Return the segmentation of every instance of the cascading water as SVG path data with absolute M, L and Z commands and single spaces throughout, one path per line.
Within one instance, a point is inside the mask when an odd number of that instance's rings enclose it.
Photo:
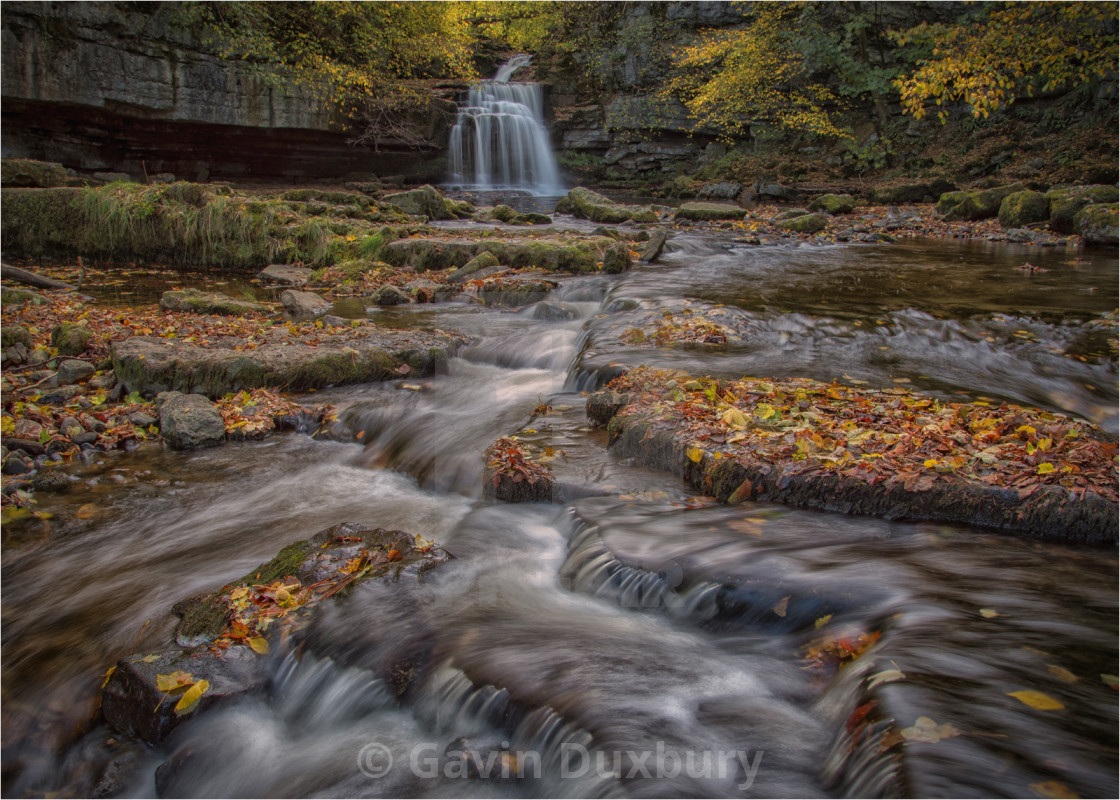
M 543 119 L 541 85 L 534 83 L 511 82 L 510 78 L 516 70 L 531 63 L 528 55 L 518 55 L 500 67 L 494 79 L 481 82 L 470 88 L 466 104 L 460 107 L 458 118 L 450 136 L 451 184 L 478 191 L 523 190 L 538 195 L 560 194 L 564 192 Z

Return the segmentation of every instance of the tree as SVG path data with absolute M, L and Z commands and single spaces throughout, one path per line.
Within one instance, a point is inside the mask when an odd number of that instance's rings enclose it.
M 974 117 L 988 117 L 991 112 L 1025 94 L 1081 86 L 1095 78 L 1117 73 L 1117 5 L 1113 3 L 1069 2 L 984 4 L 973 18 L 954 24 L 922 24 L 894 37 L 899 44 L 922 41 L 932 43 L 932 57 L 918 62 L 917 70 L 896 82 L 905 110 L 920 119 L 925 114 L 927 101 L 933 102 L 943 123 L 947 120 L 947 103 L 961 99 L 970 105 Z
M 714 129 L 729 139 L 747 134 L 751 123 L 765 122 L 790 132 L 836 137 L 842 135 L 828 110 L 838 102 L 833 90 L 813 75 L 823 67 L 822 56 L 834 62 L 827 65 L 837 70 L 837 58 L 850 52 L 853 27 L 831 34 L 814 19 L 816 4 L 789 2 L 743 4 L 746 22 L 743 28 L 705 31 L 697 43 L 686 47 L 674 58 L 674 70 L 661 96 L 681 99 L 699 127 Z M 846 90 L 852 84 L 842 81 L 839 86 Z M 849 56 L 846 68 L 855 62 Z

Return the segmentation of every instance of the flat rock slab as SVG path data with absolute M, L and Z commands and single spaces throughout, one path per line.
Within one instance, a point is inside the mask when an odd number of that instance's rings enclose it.
M 269 311 L 267 307 L 258 303 L 236 299 L 224 294 L 215 292 L 205 292 L 193 289 L 171 290 L 163 293 L 160 300 L 160 307 L 168 310 L 186 312 L 232 316 L 262 313 Z
M 324 602 L 344 595 L 368 579 L 394 582 L 404 578 L 419 579 L 426 571 L 453 558 L 437 545 L 405 532 L 368 528 L 356 523 L 342 523 L 284 548 L 276 557 L 215 592 L 182 601 L 172 609 L 181 619 L 176 634 L 178 646 L 157 654 L 121 660 L 112 670 L 102 693 L 102 708 L 107 722 L 117 730 L 153 744 L 165 739 L 182 721 L 223 702 L 265 685 L 267 674 L 265 657 L 271 645 L 305 624 Z M 159 689 L 160 677 L 184 672 L 184 685 L 205 680 L 208 685 L 196 707 L 176 712 L 177 696 Z
M 724 502 L 771 501 L 799 507 L 892 519 L 970 524 L 1049 540 L 1115 545 L 1120 522 L 1116 493 L 1116 443 L 1093 426 L 1051 413 L 1007 405 L 1001 407 L 948 403 L 899 390 L 861 390 L 800 379 L 722 382 L 690 380 L 687 375 L 640 368 L 615 379 L 607 391 L 588 400 L 589 416 L 599 425 L 607 418 L 608 441 L 620 456 L 682 476 L 691 486 Z
M 288 336 L 247 350 L 245 340 L 229 339 L 208 347 L 155 337 L 133 337 L 113 345 L 111 352 L 114 369 L 127 390 L 149 395 L 171 390 L 219 398 L 231 392 L 262 387 L 278 387 L 293 390 L 394 379 L 408 375 L 413 378 L 430 376 L 469 340 L 457 332 L 394 330 L 367 325 L 338 332 L 332 329 L 305 336 Z
M 434 271 L 463 267 L 483 253 L 490 252 L 499 264 L 513 268 L 534 268 L 575 273 L 597 272 L 608 248 L 616 242 L 613 238 L 600 237 L 490 239 L 444 238 L 429 238 L 403 239 L 386 244 L 379 256 L 392 266 L 413 268 L 419 271 Z
M 689 202 L 681 205 L 674 214 L 675 219 L 699 221 L 732 220 L 743 220 L 746 214 L 745 210 L 737 205 L 709 202 Z
M 284 264 L 271 264 L 264 268 L 257 276 L 257 280 L 267 283 L 282 284 L 293 286 L 302 286 L 308 282 L 313 271 L 309 268 Z

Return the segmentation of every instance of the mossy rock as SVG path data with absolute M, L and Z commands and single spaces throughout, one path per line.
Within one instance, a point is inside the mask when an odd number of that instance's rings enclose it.
M 391 265 L 397 267 L 410 267 L 418 271 L 436 271 L 461 268 L 482 253 L 489 252 L 502 264 L 515 268 L 534 268 L 575 273 L 597 272 L 606 249 L 615 241 L 605 237 L 562 239 L 404 239 L 386 244 L 381 253 L 382 258 Z
M 851 213 L 855 209 L 856 203 L 855 198 L 847 194 L 824 194 L 814 199 L 809 206 L 809 211 L 823 211 L 831 215 Z
M 828 218 L 820 214 L 807 214 L 782 221 L 778 223 L 778 227 L 784 230 L 796 233 L 807 234 L 814 234 L 824 230 L 827 226 Z
M 1049 217 L 1049 204 L 1042 193 L 1028 190 L 1009 194 L 1002 200 L 998 214 L 999 222 L 1005 229 L 1016 228 L 1022 228 L 1030 224 L 1046 221 Z
M 282 199 L 289 201 L 304 202 L 316 202 L 330 206 L 354 206 L 366 209 L 374 205 L 374 201 L 369 197 L 360 193 L 356 193 L 310 189 L 297 189 L 285 192 L 281 195 Z
M 609 246 L 604 254 L 603 263 L 603 272 L 610 274 L 618 274 L 626 271 L 631 268 L 633 261 L 629 248 L 623 243 L 618 243 Z
M 41 188 L 64 187 L 69 179 L 66 170 L 62 164 L 25 159 L 3 159 L 0 163 L 0 186 L 7 188 L 26 187 Z
M 453 283 L 461 283 L 480 271 L 489 269 L 499 266 L 499 262 L 497 258 L 494 254 L 488 251 L 484 251 L 449 276 L 448 282 Z
M 1120 198 L 1120 191 L 1116 186 L 1102 185 L 1092 185 L 1053 189 L 1044 195 L 1050 206 L 1049 226 L 1052 231 L 1069 234 L 1077 231 L 1073 219 L 1085 207 L 1094 203 L 1116 203 Z
M 512 221 L 518 216 L 518 212 L 508 205 L 500 204 L 491 209 L 488 215 L 491 220 L 497 220 L 501 222 L 508 223 Z
M 425 216 L 431 219 L 457 219 L 460 213 L 457 207 L 452 206 L 446 198 L 430 185 L 425 185 L 417 189 L 387 195 L 382 198 L 384 202 L 394 205 L 407 214 Z
M 231 316 L 240 316 L 267 312 L 267 307 L 258 303 L 236 299 L 224 294 L 215 292 L 205 292 L 194 289 L 172 290 L 163 293 L 159 305 L 166 310 L 204 314 Z
M 14 287 L 4 286 L 0 288 L 0 305 L 5 306 L 11 306 L 29 304 L 41 305 L 46 301 L 45 297 L 39 293 L 29 289 L 20 288 Z
M 778 222 L 808 215 L 810 213 L 807 209 L 799 208 L 793 208 L 782 211 L 773 218 Z
M 496 307 L 523 307 L 544 300 L 559 285 L 555 282 L 546 280 L 530 280 L 502 279 L 498 278 L 485 281 L 479 290 L 478 295 L 487 306 Z
M 556 204 L 556 213 L 566 213 L 600 223 L 615 224 L 631 221 L 641 223 L 650 223 L 658 221 L 657 213 L 649 206 L 636 206 L 619 204 L 602 195 L 583 187 L 576 187 Z
M 1118 221 L 1118 203 L 1094 203 L 1083 208 L 1074 219 L 1074 224 L 1077 231 L 1087 244 L 1107 246 L 1116 246 L 1120 241 L 1120 221 Z
M 347 330 L 336 334 L 319 331 L 307 341 L 298 338 L 275 344 L 264 344 L 249 352 L 222 346 L 202 347 L 177 340 L 137 336 L 113 344 L 111 354 L 113 369 L 127 391 L 148 395 L 171 390 L 219 398 L 232 392 L 261 387 L 278 387 L 295 390 L 388 380 L 401 377 L 400 367 L 407 365 L 413 378 L 430 376 L 464 345 L 468 338 L 458 333 L 384 329 L 367 324 L 356 337 Z
M 85 352 L 96 336 L 86 325 L 69 323 L 62 323 L 53 329 L 50 337 L 51 345 L 57 348 L 60 355 L 69 356 L 78 356 Z
M 694 201 L 682 204 L 673 215 L 675 219 L 698 221 L 743 220 L 746 212 L 743 208 L 735 205 L 720 203 Z
M 1026 190 L 1025 186 L 1019 183 L 985 190 L 975 190 L 948 192 L 942 194 L 935 209 L 948 221 L 971 221 L 985 219 L 997 216 L 1003 199 L 1013 193 Z
M 17 344 L 22 344 L 29 349 L 32 347 L 32 337 L 29 329 L 24 326 L 18 325 L 9 325 L 0 328 L 0 348 L 6 349 Z

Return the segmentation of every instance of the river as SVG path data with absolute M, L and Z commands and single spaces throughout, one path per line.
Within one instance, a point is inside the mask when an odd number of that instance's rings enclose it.
M 475 341 L 439 375 L 410 390 L 397 383 L 329 389 L 305 398 L 336 403 L 364 446 L 289 435 L 185 454 L 150 447 L 99 456 L 70 493 L 39 498 L 54 520 L 5 533 L 3 557 L 3 794 L 87 795 L 114 787 L 124 796 L 772 796 L 1046 796 L 1047 791 L 1117 795 L 1117 700 L 1103 676 L 1117 673 L 1117 553 L 1028 541 L 961 526 L 893 523 L 751 503 L 725 508 L 691 496 L 679 480 L 618 461 L 583 420 L 584 395 L 627 365 L 643 363 L 715 375 L 798 376 L 924 391 L 946 398 L 1027 403 L 1087 418 L 1116 433 L 1117 370 L 1108 327 L 1094 321 L 1117 307 L 1116 254 L 982 242 L 910 241 L 892 245 L 750 246 L 723 234 L 677 234 L 663 259 L 620 276 L 565 277 L 546 305 L 513 311 L 449 304 L 368 311 L 386 326 L 461 329 Z M 439 542 L 457 557 L 419 583 L 367 584 L 316 618 L 299 653 L 274 652 L 268 691 L 192 719 L 158 748 L 137 747 L 90 718 L 102 673 L 119 658 L 165 647 L 174 626 L 172 603 L 237 578 L 293 541 L 344 520 L 408 531 Z M 537 438 L 554 446 L 573 491 L 567 505 L 504 505 L 481 500 L 482 449 L 524 425 L 542 401 L 554 411 L 531 422 Z M 667 311 L 717 320 L 739 335 L 727 344 L 654 348 L 628 343 L 625 332 Z M 431 653 L 431 669 L 400 704 L 377 676 L 387 657 L 411 648 Z M 877 639 L 862 657 L 836 674 L 822 666 L 818 621 L 832 629 Z M 902 757 L 855 723 L 868 701 L 912 732 Z M 457 772 L 456 750 L 491 759 L 466 775 Z M 1013 693 L 1043 692 L 1063 708 L 1038 710 Z M 351 302 L 340 313 L 367 314 Z

